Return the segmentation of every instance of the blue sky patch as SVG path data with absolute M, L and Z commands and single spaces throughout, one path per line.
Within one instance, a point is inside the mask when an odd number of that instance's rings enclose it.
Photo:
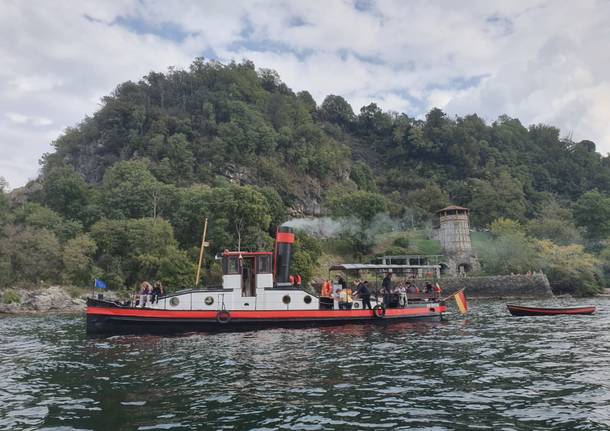
M 177 42 L 182 42 L 189 36 L 194 35 L 195 34 L 183 30 L 182 26 L 180 24 L 172 22 L 164 22 L 157 24 L 150 23 L 138 17 L 128 16 L 117 16 L 111 25 L 117 25 L 123 27 L 136 34 L 150 34 L 169 40 Z

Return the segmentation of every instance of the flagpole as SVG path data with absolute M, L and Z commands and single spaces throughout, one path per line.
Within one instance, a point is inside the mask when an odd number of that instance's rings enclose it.
M 95 299 L 95 295 L 94 291 L 96 284 L 96 279 L 94 279 L 94 281 L 92 289 L 92 299 Z
M 465 287 L 464 287 L 453 293 L 444 298 L 441 299 L 441 301 L 446 301 L 450 299 L 466 289 Z
M 204 228 L 202 237 L 202 241 L 200 251 L 198 264 L 195 283 L 195 286 L 198 286 L 200 280 L 201 268 L 203 259 L 204 251 L 206 244 L 205 240 L 207 231 L 208 223 L 208 218 L 206 218 L 204 224 Z

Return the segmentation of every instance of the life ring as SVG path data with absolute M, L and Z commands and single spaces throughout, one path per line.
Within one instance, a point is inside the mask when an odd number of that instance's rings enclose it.
M 231 321 L 231 314 L 227 311 L 226 310 L 222 310 L 217 313 L 216 318 L 217 322 L 221 324 L 225 324 Z
M 379 304 L 372 308 L 374 317 L 381 319 L 382 318 L 385 316 L 386 310 L 384 306 Z

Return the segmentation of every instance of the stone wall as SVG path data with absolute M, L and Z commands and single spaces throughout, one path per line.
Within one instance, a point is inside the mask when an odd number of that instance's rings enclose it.
M 543 274 L 536 274 L 531 276 L 523 275 L 496 276 L 476 277 L 458 277 L 444 278 L 440 279 L 439 283 L 443 289 L 443 296 L 448 295 L 462 288 L 466 287 L 466 297 L 497 298 L 511 297 L 532 298 L 544 298 L 553 296 L 547 277 Z

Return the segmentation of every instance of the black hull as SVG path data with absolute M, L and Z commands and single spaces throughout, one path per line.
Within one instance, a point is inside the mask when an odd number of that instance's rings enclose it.
M 285 320 L 279 319 L 248 321 L 232 320 L 226 323 L 220 323 L 215 320 L 203 319 L 180 319 L 146 318 L 93 315 L 87 315 L 87 334 L 93 336 L 105 336 L 123 334 L 149 334 L 168 335 L 193 332 L 217 333 L 222 332 L 239 332 L 275 328 L 307 328 L 337 326 L 355 324 L 371 324 L 384 325 L 401 322 L 439 322 L 443 319 L 441 314 L 421 316 L 406 316 L 387 318 L 369 318 L 321 319 Z

